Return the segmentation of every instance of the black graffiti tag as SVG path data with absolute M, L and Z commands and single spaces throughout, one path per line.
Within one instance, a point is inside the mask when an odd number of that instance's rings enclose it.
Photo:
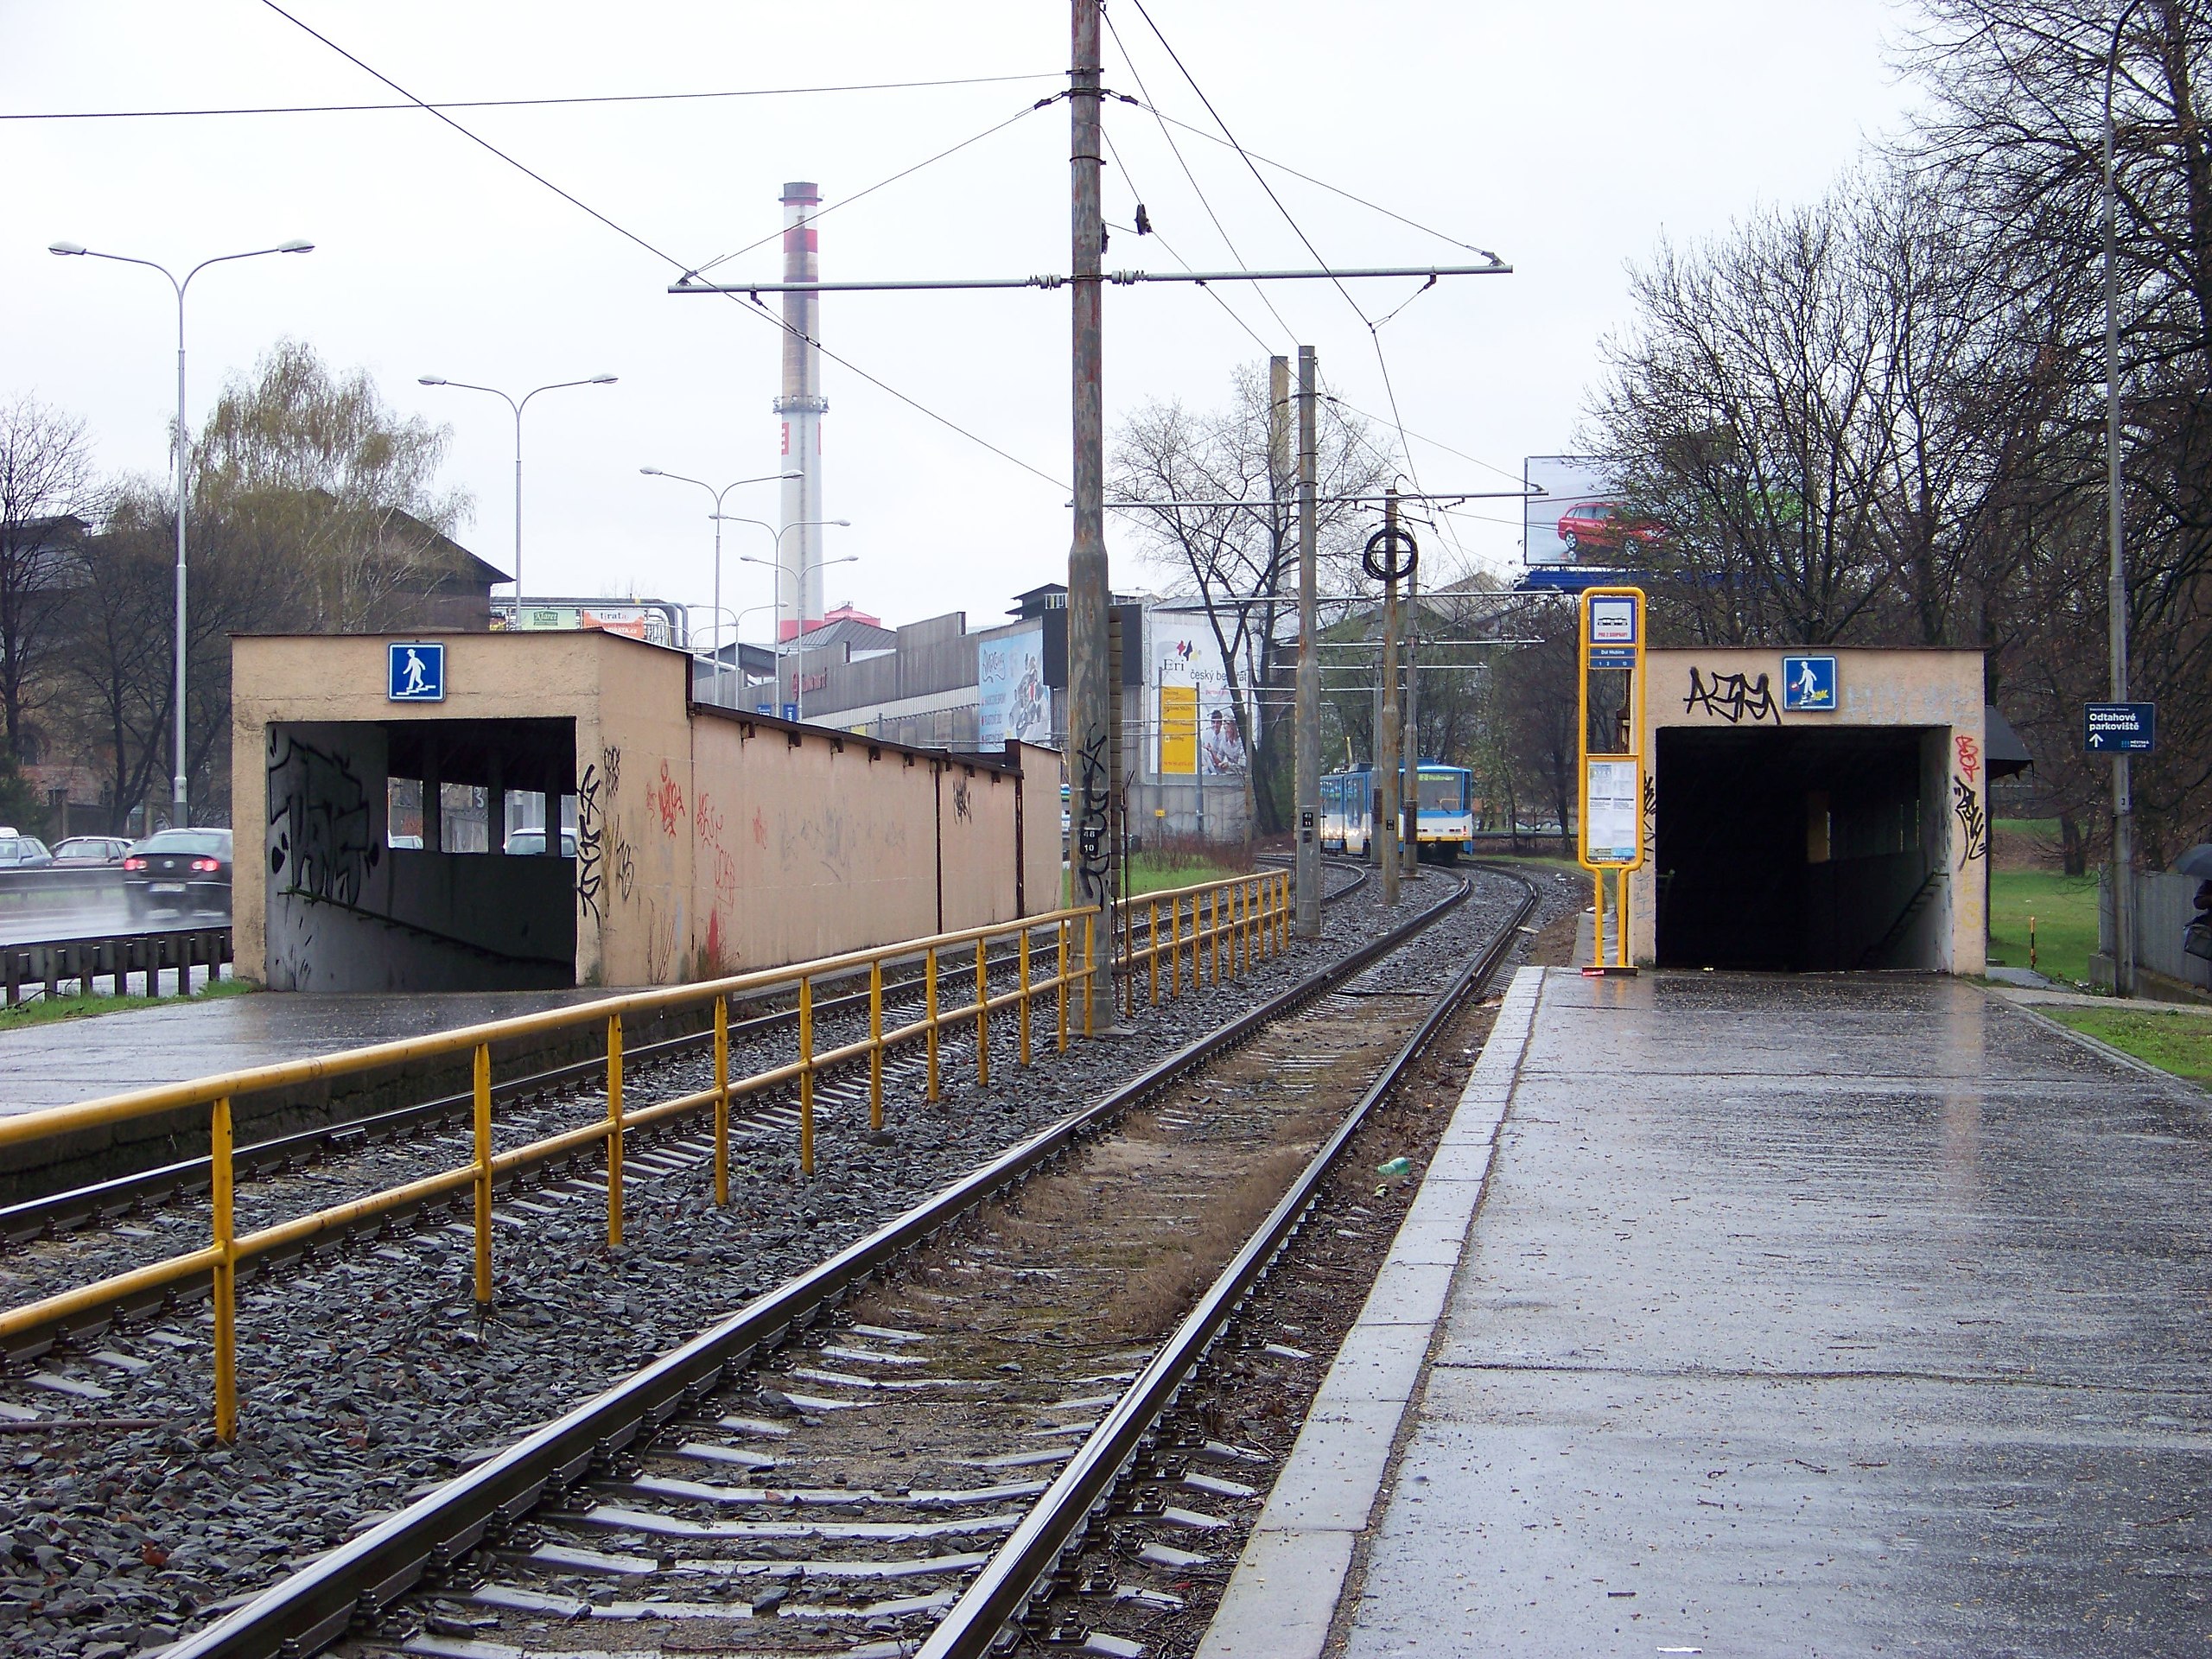
M 271 732 L 266 770 L 269 781 L 269 823 L 274 830 L 267 853 L 271 874 L 284 878 L 284 890 L 351 906 L 358 903 L 363 887 L 380 857 L 369 794 L 347 759 L 304 744 L 287 733 Z
M 1084 746 L 1079 755 L 1079 810 L 1077 823 L 1078 897 L 1083 904 L 1103 906 L 1109 900 L 1109 795 L 1106 756 L 1109 738 L 1103 733 Z
M 1708 683 L 1695 666 L 1690 669 L 1689 690 L 1684 700 L 1685 713 L 1697 709 L 1737 725 L 1746 719 L 1756 721 L 1771 718 L 1779 725 L 1779 712 L 1770 689 L 1769 677 L 1764 672 L 1751 679 L 1741 673 L 1714 674 Z
M 595 921 L 602 917 L 600 898 L 605 877 L 602 818 L 600 800 L 601 784 L 597 768 L 588 764 L 577 785 L 576 889 L 581 906 Z
M 969 820 L 971 814 L 969 785 L 964 778 L 955 782 L 953 796 L 957 818 L 963 821 Z
M 1953 810 L 1961 829 L 1961 868 L 1986 854 L 1987 846 L 1987 827 L 1986 815 L 1974 788 L 1965 779 L 1955 776 L 1953 780 L 1954 796 Z

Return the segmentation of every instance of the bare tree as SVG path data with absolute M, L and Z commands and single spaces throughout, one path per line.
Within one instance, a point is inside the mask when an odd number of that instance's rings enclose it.
M 1284 680 L 1287 645 L 1294 643 L 1297 556 L 1290 407 L 1274 407 L 1264 365 L 1238 370 L 1226 409 L 1196 413 L 1178 402 L 1150 402 L 1123 423 L 1114 444 L 1109 487 L 1117 500 L 1153 503 L 1132 516 L 1147 555 L 1170 572 L 1171 584 L 1199 601 L 1221 655 L 1239 737 L 1255 765 L 1248 781 L 1255 821 L 1262 834 L 1285 828 L 1281 777 L 1287 758 L 1287 721 L 1258 720 L 1258 692 Z M 1374 493 L 1389 478 L 1394 463 L 1359 418 L 1324 398 L 1317 433 L 1317 493 L 1325 498 Z M 1356 567 L 1359 526 L 1356 507 L 1338 501 L 1318 512 L 1322 558 L 1331 573 L 1323 584 L 1350 581 L 1347 566 Z
M 26 395 L 0 406 L 0 730 L 10 757 L 23 763 L 38 760 L 36 736 L 30 721 L 50 692 L 49 662 L 62 631 L 70 594 L 73 550 L 87 526 L 103 510 L 84 423 Z
M 220 533 L 270 550 L 283 547 L 302 582 L 284 601 L 294 626 L 322 632 L 406 625 L 437 569 L 438 541 L 467 515 L 467 496 L 441 488 L 436 479 L 449 442 L 449 429 L 390 410 L 365 371 L 334 376 L 308 345 L 287 340 L 264 356 L 252 378 L 233 378 L 211 413 L 199 443 L 195 510 Z

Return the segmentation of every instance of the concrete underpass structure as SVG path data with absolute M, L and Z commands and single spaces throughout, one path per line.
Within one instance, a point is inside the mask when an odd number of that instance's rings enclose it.
M 1637 962 L 1669 968 L 1766 970 L 1922 969 L 1977 976 L 1985 969 L 1988 834 L 1983 653 L 1973 650 L 1806 648 L 1804 655 L 1834 659 L 1833 696 L 1827 709 L 1790 709 L 1782 650 L 1667 648 L 1647 652 L 1645 864 L 1632 880 L 1631 949 Z
M 957 756 L 691 702 L 687 655 L 604 632 L 239 638 L 233 644 L 234 919 L 238 972 L 275 988 L 323 991 L 524 989 L 592 984 L 650 985 L 764 967 L 1052 910 L 1061 901 L 1059 760 L 1054 751 L 1009 744 L 1001 754 Z M 442 701 L 397 701 L 388 695 L 389 646 L 442 645 Z M 531 822 L 572 827 L 508 840 L 506 801 L 537 797 Z M 419 799 L 419 831 L 394 835 L 396 802 L 413 825 Z

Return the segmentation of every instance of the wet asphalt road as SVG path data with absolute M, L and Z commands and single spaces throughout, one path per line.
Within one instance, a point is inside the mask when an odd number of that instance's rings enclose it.
M 2212 1140 L 2203 1095 L 2107 1063 L 1964 983 L 1665 975 L 1604 983 L 1553 969 L 1414 1430 L 1376 1534 L 1348 1655 L 2202 1654 L 2212 1639 Z

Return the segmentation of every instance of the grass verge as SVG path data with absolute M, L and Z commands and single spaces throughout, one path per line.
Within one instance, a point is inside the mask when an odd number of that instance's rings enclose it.
M 2037 871 L 1996 870 L 1990 876 L 1991 937 L 1988 958 L 1993 965 L 2030 966 L 2030 921 L 2033 920 L 2037 971 L 2064 982 L 2086 983 L 2089 978 L 2089 959 L 2097 949 L 2098 887 L 2096 875 L 2076 877 Z
M 0 1032 L 48 1023 L 173 1005 L 179 998 L 79 994 L 58 997 L 38 997 L 11 1007 L 0 1007 Z M 198 1001 L 248 994 L 256 988 L 237 980 L 220 980 L 194 993 L 189 1001 Z
M 2036 1010 L 2069 1027 L 2093 1037 L 2164 1071 L 2198 1082 L 2212 1082 L 2212 1013 L 2093 1008 L 2042 1005 Z

